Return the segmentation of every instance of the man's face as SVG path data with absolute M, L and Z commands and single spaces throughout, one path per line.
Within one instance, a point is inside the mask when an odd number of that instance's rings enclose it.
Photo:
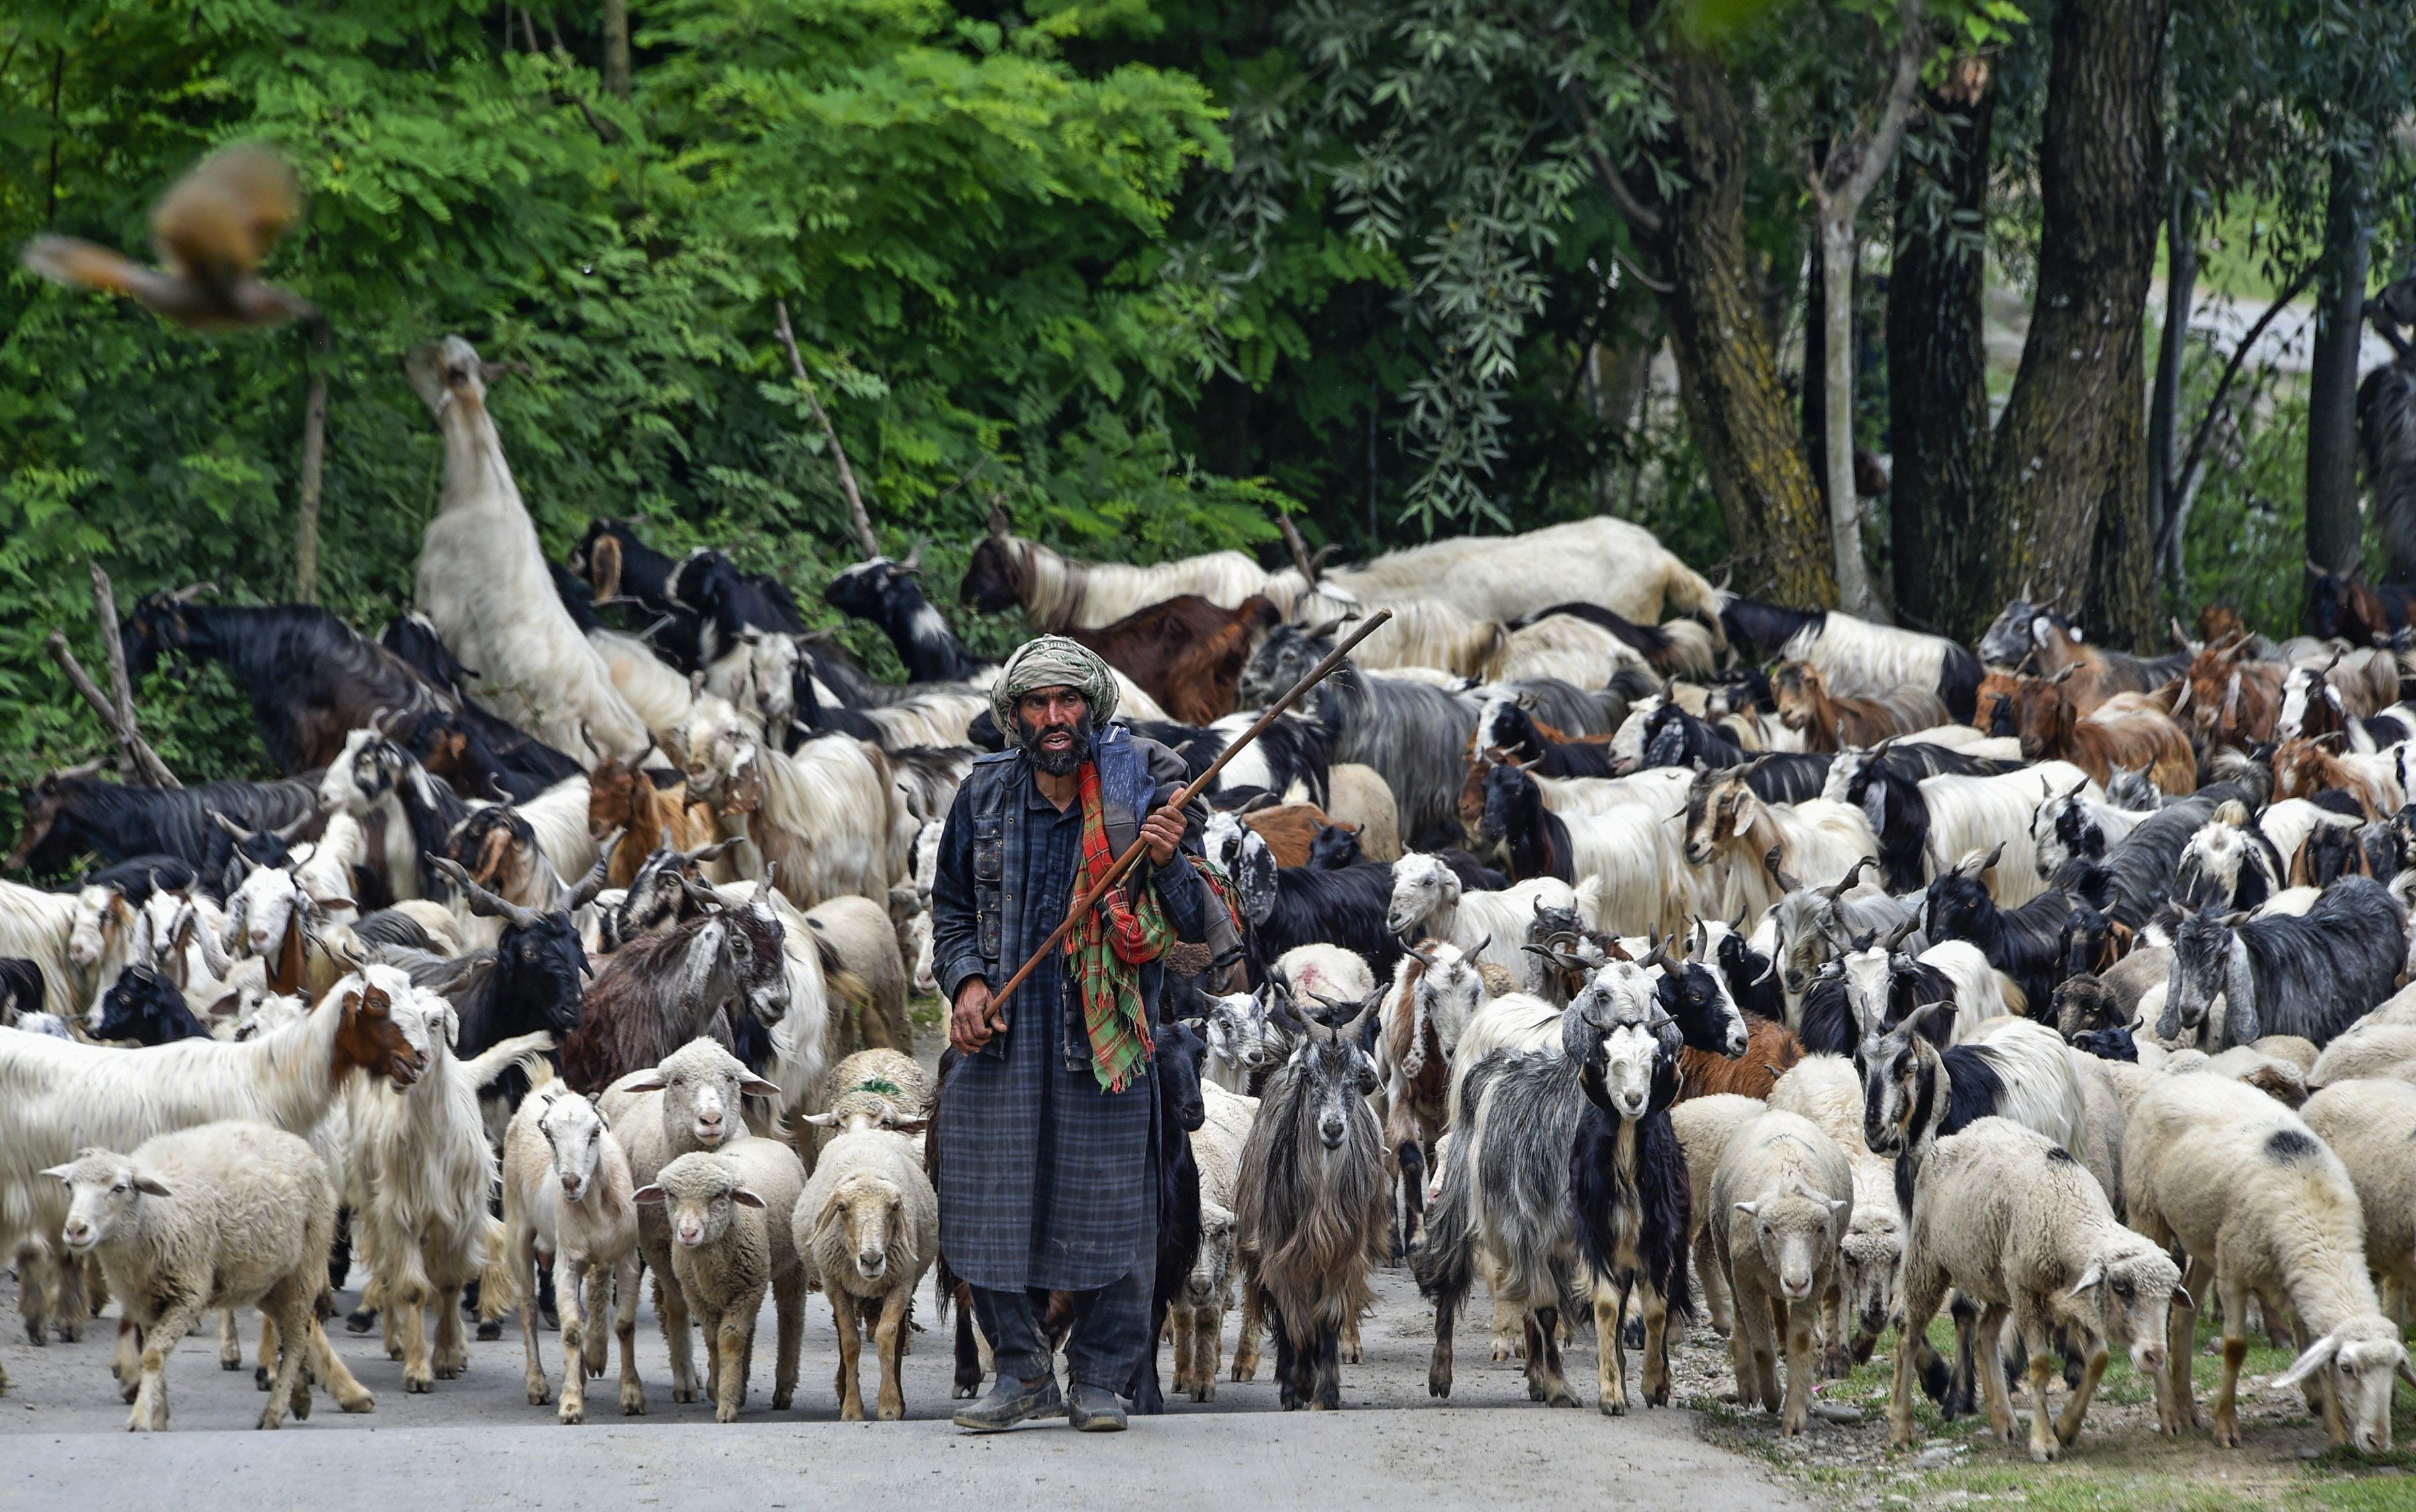
M 1075 773 L 1087 753 L 1093 733 L 1087 700 L 1080 690 L 1067 686 L 1034 689 L 1018 700 L 1016 718 L 1018 741 L 1040 771 L 1056 777 Z

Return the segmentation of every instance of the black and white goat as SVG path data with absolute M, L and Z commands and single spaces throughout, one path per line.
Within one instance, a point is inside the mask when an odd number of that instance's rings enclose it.
M 1461 833 L 1454 804 L 1462 782 L 1478 711 L 1472 700 L 1423 682 L 1367 673 L 1349 661 L 1309 695 L 1316 718 L 1332 733 L 1332 760 L 1367 764 L 1382 777 L 1396 796 L 1402 842 L 1424 850 L 1451 844 Z M 1238 697 L 1245 706 L 1264 706 L 1295 684 L 1334 648 L 1331 630 L 1312 633 L 1283 625 L 1271 631 L 1241 673 Z
M 2076 900 L 2059 889 L 2046 890 L 2016 908 L 2001 908 L 1980 879 L 2001 855 L 2001 844 L 1983 860 L 1970 861 L 1931 881 L 1922 906 L 1922 926 L 1931 942 L 1967 941 L 1978 947 L 1989 964 L 2012 979 L 2024 994 L 2027 1004 L 2044 1008 L 2065 972 L 2064 927 Z
M 2406 954 L 2407 918 L 2383 886 L 2368 878 L 2351 875 L 2328 887 L 2303 916 L 2272 915 L 2252 919 L 2208 906 L 2181 921 L 2157 1035 L 2169 1042 L 2189 1036 L 2210 1053 L 2274 1035 L 2303 1036 L 2320 1049 L 2392 992 Z M 2219 1018 L 2212 1009 L 2218 995 L 2226 1004 Z

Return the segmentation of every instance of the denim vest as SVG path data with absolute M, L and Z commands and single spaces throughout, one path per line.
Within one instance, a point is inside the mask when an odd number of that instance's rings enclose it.
M 1005 891 L 1004 858 L 1011 852 L 1021 854 L 1025 808 L 1017 779 L 1019 750 L 1010 748 L 977 758 L 966 779 L 973 833 L 973 865 L 978 947 L 987 981 L 1002 986 L 1023 960 L 1004 960 L 1004 942 L 1021 939 L 1025 912 L 1036 906 L 1048 912 L 1052 929 L 1072 898 L 1031 899 Z M 1100 776 L 1104 824 L 1111 852 L 1119 855 L 1133 843 L 1155 790 L 1147 758 L 1125 726 L 1112 723 L 1097 734 L 1094 755 Z M 1088 1066 L 1091 1051 L 1078 1005 L 1056 1005 L 1067 1064 Z M 1154 963 L 1142 969 L 1143 995 L 1154 1001 L 1163 972 Z M 1003 1058 L 1005 1041 L 994 1038 L 982 1053 Z M 1010 1020 L 1019 1005 L 1010 1002 Z

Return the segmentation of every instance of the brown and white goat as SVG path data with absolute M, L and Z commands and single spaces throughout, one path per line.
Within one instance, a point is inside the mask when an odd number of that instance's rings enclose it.
M 2279 717 L 2281 683 L 2286 670 L 2278 664 L 2245 660 L 2246 641 L 2224 646 L 2204 646 L 2194 657 L 2172 711 L 2177 718 L 2186 710 L 2200 743 L 2245 748 L 2272 739 Z

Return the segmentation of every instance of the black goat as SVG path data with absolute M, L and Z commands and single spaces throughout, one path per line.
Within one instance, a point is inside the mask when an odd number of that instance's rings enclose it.
M 1573 844 L 1565 823 L 1544 805 L 1540 788 L 1530 775 L 1511 763 L 1494 763 L 1483 779 L 1484 804 L 1478 833 L 1479 843 L 1504 859 L 1506 875 L 1513 883 L 1548 876 L 1573 883 Z
M 1399 678 L 1370 677 L 1348 661 L 1306 696 L 1314 717 L 1331 733 L 1331 760 L 1368 764 L 1385 780 L 1399 806 L 1401 839 L 1409 846 L 1429 850 L 1460 838 L 1455 801 L 1465 775 L 1478 711 L 1470 701 L 1429 685 Z M 1334 648 L 1333 632 L 1306 633 L 1289 625 L 1272 629 L 1241 673 L 1238 695 L 1244 706 L 1263 705 L 1292 687 Z M 1323 795 L 1311 795 L 1323 808 Z
M 1655 626 L 1638 625 L 1603 607 L 1583 600 L 1559 603 L 1523 616 L 1514 627 L 1526 627 L 1550 616 L 1562 615 L 1583 620 L 1605 629 L 1639 655 L 1657 672 L 1672 675 L 1688 672 L 1683 650 L 1667 630 Z
M 584 1017 L 584 979 L 591 972 L 571 913 L 586 905 L 604 885 L 611 848 L 595 868 L 568 890 L 561 909 L 540 913 L 509 902 L 478 885 L 456 863 L 439 857 L 434 866 L 447 872 L 474 913 L 504 921 L 496 946 L 447 960 L 408 948 L 385 947 L 385 958 L 406 970 L 416 986 L 446 997 L 460 1018 L 455 1051 L 464 1058 L 474 1057 L 506 1039 L 528 1033 L 551 1032 L 561 1043 L 580 1028 Z M 515 1108 L 527 1090 L 526 1076 L 515 1069 L 482 1090 L 481 1098 Z
M 318 806 L 316 773 L 273 782 L 220 781 L 179 789 L 130 787 L 95 778 L 85 769 L 52 773 L 20 793 L 23 820 L 18 846 L 0 866 L 53 876 L 64 873 L 80 853 L 91 851 L 109 863 L 159 853 L 180 857 L 204 875 L 222 878 L 236 849 L 233 839 L 211 816 L 220 814 L 251 830 L 279 830 L 304 822 L 285 839 L 315 837 L 325 824 Z
M 1365 863 L 1329 870 L 1311 868 L 1261 869 L 1247 867 L 1236 880 L 1245 907 L 1253 970 L 1261 978 L 1278 958 L 1298 945 L 1324 943 L 1352 950 L 1366 960 L 1378 983 L 1388 981 L 1405 948 L 1385 924 L 1392 893 L 1393 868 L 1387 863 Z
M 19 1015 L 46 1012 L 46 987 L 39 966 L 34 961 L 17 958 L 0 959 L 0 1022 L 12 1022 Z
M 1746 783 L 1763 801 L 1795 803 L 1821 795 L 1834 757 L 1826 752 L 1751 752 L 1672 702 L 1665 702 L 1646 718 L 1642 766 L 1688 766 L 1699 761 L 1713 770 L 1744 766 Z
M 1177 1021 L 1161 1023 L 1154 1036 L 1153 1072 L 1157 1120 L 1158 1214 L 1155 1262 L 1146 1353 L 1137 1366 L 1128 1392 L 1137 1412 L 1153 1415 L 1164 1413 L 1165 1401 L 1157 1369 L 1157 1345 L 1171 1301 L 1182 1293 L 1197 1261 L 1202 1239 L 1200 1174 L 1189 1139 L 1205 1122 L 1205 1106 L 1200 1081 L 1208 1045 L 1195 1026 Z
M 2176 935 L 2167 1004 L 2156 1033 L 2168 1043 L 2192 1031 L 2211 1052 L 2274 1035 L 2301 1036 L 2320 1048 L 2393 991 L 2407 945 L 2405 918 L 2384 886 L 2368 878 L 2353 875 L 2327 889 L 2303 917 L 2274 916 L 2254 919 L 2220 914 L 2211 905 L 2183 919 Z M 2227 1011 L 2218 1024 L 2210 1015 L 2216 995 L 2226 998 Z
M 102 996 L 99 1021 L 94 1028 L 95 1038 L 104 1041 L 129 1041 L 145 1048 L 190 1038 L 209 1038 L 209 1029 L 193 1014 L 182 992 L 173 982 L 147 965 L 129 966 Z
M 670 584 L 680 561 L 644 545 L 631 522 L 595 519 L 567 558 L 567 573 L 588 585 L 590 613 L 613 603 L 632 605 L 643 619 L 646 639 L 669 663 L 685 673 L 699 670 L 711 658 L 702 651 L 702 617 L 674 600 Z
M 2107 845 L 2103 829 L 2081 803 L 2067 804 L 2056 814 L 2054 840 L 2067 857 L 2051 874 L 2056 886 L 2093 900 L 2111 921 L 2137 931 L 2173 891 L 2181 855 L 2192 837 L 2212 818 L 2217 806 L 2227 799 L 2247 800 L 2245 790 L 2225 782 L 2172 802 L 2141 820 L 2124 839 Z
M 823 591 L 825 602 L 842 612 L 878 626 L 892 642 L 912 681 L 964 681 L 990 665 L 971 653 L 923 592 L 919 582 L 919 547 L 901 563 L 877 556 L 837 573 Z
M 574 759 L 492 713 L 469 696 L 464 685 L 476 672 L 463 668 L 423 615 L 412 612 L 387 623 L 380 643 L 446 696 L 446 713 L 422 718 L 407 728 L 382 716 L 361 723 L 377 724 L 466 797 L 490 798 L 500 789 L 514 802 L 524 801 L 583 770 Z
M 2000 909 L 1979 876 L 1959 868 L 1938 877 L 1929 885 L 1921 914 L 1925 932 L 1933 945 L 1960 939 L 1976 945 L 1991 965 L 2014 980 L 2026 995 L 2031 1016 L 2043 1016 L 2057 982 L 2067 975 L 2064 930 L 2076 900 L 2060 889 L 2049 889 L 2013 910 Z M 1994 865 L 2001 843 L 1980 870 Z
M 1502 699 L 1489 703 L 1480 718 L 1474 740 L 1479 751 L 1500 754 L 1548 778 L 1608 777 L 1615 771 L 1615 757 L 1610 742 L 1601 739 L 1572 739 L 1546 733 L 1527 709 L 1513 701 Z
M 1321 869 L 1338 869 L 1362 863 L 1364 859 L 1357 828 L 1336 824 L 1321 825 L 1312 844 L 1308 866 Z
M 86 870 L 79 885 L 107 887 L 119 893 L 128 903 L 138 907 L 147 901 L 155 890 L 161 888 L 185 896 L 196 888 L 215 900 L 222 897 L 219 878 L 199 873 L 190 863 L 178 856 L 157 854 L 131 857 L 127 860 Z

